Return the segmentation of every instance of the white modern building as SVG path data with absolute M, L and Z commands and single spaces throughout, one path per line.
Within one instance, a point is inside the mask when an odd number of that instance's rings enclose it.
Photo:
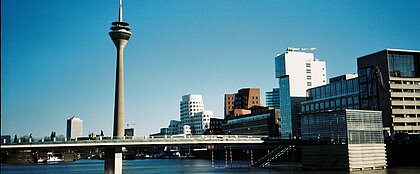
M 184 125 L 183 128 L 183 134 L 186 135 L 191 135 L 191 129 L 190 125 Z
M 207 111 L 205 110 L 203 100 L 201 95 L 189 94 L 190 95 L 186 95 L 182 96 L 182 100 L 180 103 L 180 123 L 181 127 L 184 127 L 184 125 L 189 125 L 191 130 L 191 134 L 200 134 L 204 133 L 204 131 L 210 127 L 210 120 L 213 116 L 213 112 L 211 111 Z M 179 132 L 184 134 L 184 131 Z
M 80 118 L 73 116 L 67 120 L 67 130 L 66 134 L 68 139 L 75 139 L 77 137 L 81 137 L 82 135 L 83 126 L 83 122 Z
M 288 48 L 285 53 L 278 55 L 275 59 L 275 66 L 276 76 L 279 80 L 280 115 L 281 119 L 281 138 L 287 138 L 300 137 L 300 120 L 298 116 L 300 109 L 300 102 L 305 100 L 307 89 L 327 84 L 326 83 L 326 62 L 315 58 L 313 53 L 303 52 L 305 50 L 315 50 L 313 49 Z
M 176 120 L 171 120 L 168 126 L 166 134 L 161 132 L 159 135 L 182 135 L 180 134 L 187 135 L 198 135 L 203 134 L 206 130 L 210 128 L 210 118 L 213 118 L 213 111 L 205 111 L 203 100 L 201 95 L 190 94 L 182 96 L 180 103 L 180 121 Z

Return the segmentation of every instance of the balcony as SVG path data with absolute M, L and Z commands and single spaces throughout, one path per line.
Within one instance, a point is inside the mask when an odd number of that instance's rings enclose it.
M 401 118 L 397 117 L 394 117 L 393 120 L 393 122 L 397 123 L 401 123 L 402 121 L 402 123 L 409 122 L 420 122 L 420 118 L 410 117 Z
M 390 88 L 393 89 L 420 89 L 420 85 L 414 84 L 390 84 Z
M 391 97 L 420 97 L 420 93 L 411 93 L 395 92 L 391 92 Z
M 393 126 L 395 132 L 396 131 L 407 131 L 416 130 L 420 130 L 420 126 Z
M 420 114 L 420 110 L 418 109 L 392 109 L 392 114 Z
M 396 100 L 392 100 L 391 103 L 391 105 L 412 105 L 410 106 L 416 105 L 420 105 L 420 101 L 413 101 L 405 100 L 407 101 Z

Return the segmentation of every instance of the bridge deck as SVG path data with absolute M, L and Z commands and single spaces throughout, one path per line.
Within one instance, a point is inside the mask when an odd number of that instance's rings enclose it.
M 0 149 L 25 149 L 40 148 L 75 147 L 106 147 L 129 146 L 142 146 L 165 145 L 201 145 L 224 144 L 261 144 L 264 142 L 261 138 L 263 137 L 247 136 L 226 135 L 224 136 L 198 136 L 180 137 L 158 138 L 142 138 L 120 139 L 114 139 L 103 137 L 103 140 L 89 140 L 67 141 L 45 142 L 40 142 L 13 144 L 2 144 Z

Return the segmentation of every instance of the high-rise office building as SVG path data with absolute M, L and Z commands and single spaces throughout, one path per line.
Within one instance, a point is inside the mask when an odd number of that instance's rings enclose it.
M 271 91 L 266 92 L 266 106 L 269 107 L 277 109 L 281 108 L 280 107 L 279 92 L 279 88 L 273 88 L 273 90 Z
M 182 100 L 180 103 L 180 126 L 183 127 L 188 124 L 191 130 L 191 134 L 200 134 L 204 133 L 205 130 L 210 128 L 210 120 L 213 116 L 213 112 L 211 111 L 207 111 L 205 110 L 203 100 L 201 95 L 200 95 L 188 94 L 190 95 L 186 95 L 182 96 Z
M 67 128 L 66 137 L 70 139 L 75 139 L 77 137 L 81 137 L 82 135 L 83 126 L 83 122 L 80 118 L 73 116 L 67 120 Z
M 359 91 L 360 109 L 377 110 L 382 111 L 382 117 L 385 131 L 392 135 L 397 133 L 420 134 L 420 51 L 415 50 L 387 49 L 375 53 L 360 57 L 357 59 L 359 79 Z
M 225 118 L 229 118 L 228 117 L 237 115 L 237 113 L 235 113 L 235 109 L 247 109 L 253 106 L 260 106 L 260 89 L 258 88 L 245 88 L 238 90 L 238 93 L 230 94 L 225 94 L 225 104 L 224 108 L 225 112 Z
M 298 50 L 305 50 L 301 49 L 288 48 L 285 53 L 278 55 L 275 59 L 275 66 L 276 76 L 279 80 L 280 118 L 281 116 L 281 137 L 284 138 L 300 137 L 300 123 L 299 119 L 300 103 L 306 99 L 306 91 L 307 89 L 326 84 L 326 66 L 325 61 L 322 61 L 315 58 L 313 53 L 302 52 Z

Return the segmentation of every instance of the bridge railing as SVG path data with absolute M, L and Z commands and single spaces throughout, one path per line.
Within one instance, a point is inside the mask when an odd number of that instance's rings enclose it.
M 15 141 L 8 143 L 6 141 L 2 140 L 1 144 L 8 144 L 12 145 L 25 144 L 61 144 L 84 143 L 96 143 L 119 142 L 150 142 L 183 141 L 233 141 L 237 140 L 246 141 L 251 141 L 260 140 L 268 136 L 252 135 L 171 135 L 167 135 L 165 136 L 148 136 L 134 137 L 130 136 L 122 137 L 107 137 L 103 136 L 89 137 L 78 137 L 74 139 L 69 139 L 65 138 L 59 139 L 55 138 L 49 139 L 25 139 L 27 140 L 18 139 Z

